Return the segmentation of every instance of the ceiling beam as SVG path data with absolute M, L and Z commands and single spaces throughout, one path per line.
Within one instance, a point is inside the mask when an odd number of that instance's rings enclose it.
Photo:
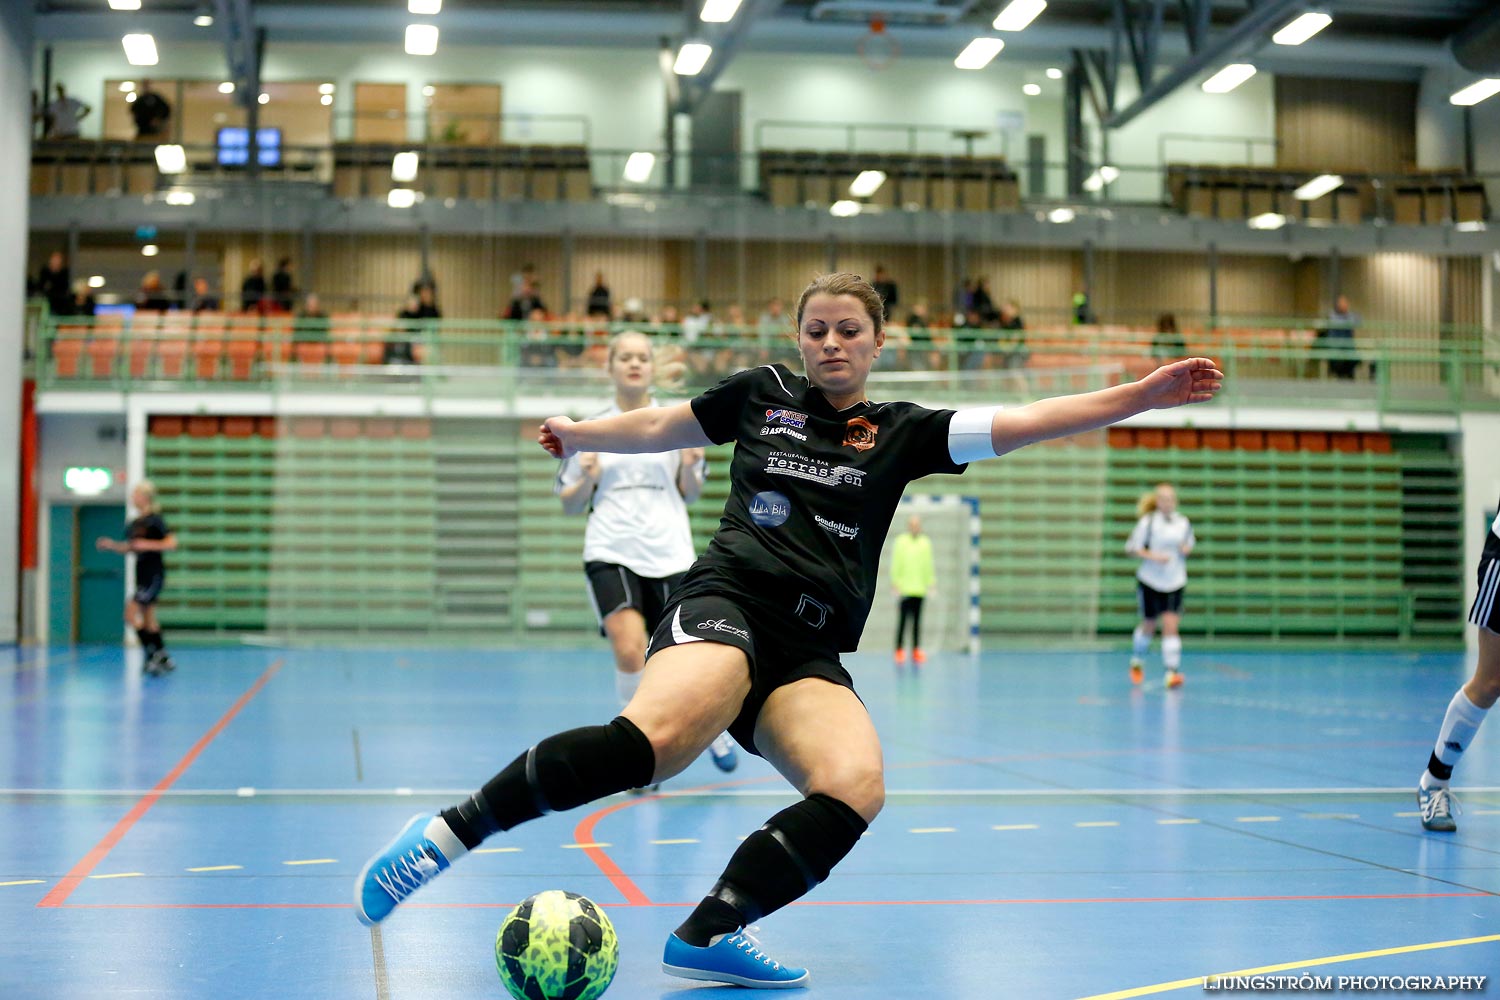
M 257 36 L 252 0 L 214 0 L 215 23 L 219 26 L 225 47 L 227 73 L 226 78 L 235 85 L 235 101 L 249 110 L 254 107 L 261 91 L 261 43 Z
M 1293 13 L 1304 6 L 1306 0 L 1261 0 L 1255 6 L 1228 29 L 1214 36 L 1187 59 L 1176 66 L 1159 79 L 1151 81 L 1141 80 L 1140 94 L 1132 103 L 1114 112 L 1101 123 L 1107 129 L 1119 128 L 1128 123 L 1204 71 L 1222 64 L 1232 57 L 1258 49 L 1265 42 L 1268 31 L 1283 25 Z
M 680 93 L 674 110 L 680 113 L 691 114 L 712 89 L 714 83 L 727 67 L 744 42 L 757 19 L 774 15 L 785 0 L 744 0 L 732 21 L 725 25 L 706 25 L 697 21 L 696 12 L 699 0 L 684 0 L 692 12 L 686 32 L 688 37 L 709 42 L 713 47 L 713 53 L 704 69 L 697 76 L 680 78 Z

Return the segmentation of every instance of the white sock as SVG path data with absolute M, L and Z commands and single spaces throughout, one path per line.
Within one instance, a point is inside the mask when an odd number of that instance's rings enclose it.
M 617 670 L 615 674 L 615 682 L 617 697 L 622 707 L 628 704 L 638 690 L 643 672 L 628 673 Z
M 1489 710 L 1477 708 L 1469 699 L 1463 690 L 1459 689 L 1450 701 L 1432 753 L 1441 763 L 1450 767 L 1455 766 L 1476 735 Z M 1448 780 L 1437 778 L 1424 770 L 1422 782 L 1425 788 L 1446 787 Z
M 424 830 L 424 836 L 433 843 L 450 863 L 465 854 L 468 850 L 452 831 L 440 814 L 434 816 L 428 823 Z
M 1132 653 L 1135 658 L 1144 658 L 1149 651 L 1152 635 L 1148 633 L 1138 626 L 1133 633 L 1133 642 Z
M 1163 662 L 1169 670 L 1176 671 L 1180 669 L 1181 660 L 1182 642 L 1180 636 L 1163 637 L 1162 644 L 1162 650 Z

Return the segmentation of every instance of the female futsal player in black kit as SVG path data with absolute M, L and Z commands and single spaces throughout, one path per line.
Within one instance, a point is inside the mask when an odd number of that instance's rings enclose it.
M 853 274 L 818 277 L 803 293 L 795 314 L 805 376 L 775 364 L 739 372 L 689 402 L 580 422 L 557 416 L 544 422 L 539 442 L 558 458 L 581 452 L 658 452 L 735 441 L 729 496 L 717 535 L 677 589 L 651 641 L 643 682 L 627 707 L 611 723 L 558 733 L 525 751 L 474 795 L 438 814 L 415 817 L 387 848 L 368 862 L 355 887 L 356 914 L 371 925 L 487 837 L 525 821 L 677 775 L 726 727 L 744 748 L 769 760 L 806 798 L 773 816 L 738 847 L 716 885 L 666 943 L 663 968 L 672 975 L 763 988 L 801 987 L 809 973 L 772 960 L 742 929 L 807 893 L 846 855 L 882 808 L 885 793 L 880 742 L 838 654 L 855 649 L 877 588 L 879 552 L 906 483 L 933 473 L 963 473 L 966 462 L 997 456 L 1031 443 L 1098 428 L 1150 409 L 1208 401 L 1221 386 L 1222 375 L 1207 358 L 1167 364 L 1138 382 L 1008 409 L 932 410 L 907 402 L 871 403 L 864 383 L 884 343 L 882 301 L 869 283 Z

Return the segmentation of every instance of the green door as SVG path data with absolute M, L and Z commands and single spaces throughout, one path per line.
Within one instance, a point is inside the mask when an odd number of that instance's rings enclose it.
M 124 635 L 123 612 L 125 596 L 125 557 L 112 552 L 99 552 L 95 546 L 95 539 L 102 535 L 117 539 L 122 537 L 126 511 L 122 505 L 78 506 L 75 558 L 76 588 L 76 640 L 81 643 L 120 643 Z

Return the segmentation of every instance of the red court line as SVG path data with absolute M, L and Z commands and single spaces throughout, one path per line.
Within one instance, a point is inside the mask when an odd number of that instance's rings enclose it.
M 1409 900 L 1456 898 L 1496 897 L 1494 893 L 1476 891 L 1442 893 L 1290 895 L 1253 896 L 1073 898 L 868 900 L 799 900 L 788 905 L 793 907 L 922 906 L 994 906 L 1092 904 L 1208 903 L 1229 902 Z M 352 909 L 349 903 L 92 903 L 66 905 L 70 909 L 132 909 L 155 910 L 180 909 Z M 485 903 L 406 903 L 407 908 L 443 910 L 495 909 L 512 909 L 516 902 L 489 902 Z M 640 897 L 640 901 L 600 904 L 607 908 L 649 907 L 653 908 L 694 907 L 698 902 L 654 902 L 647 900 L 627 877 L 621 876 Z
M 587 847 L 584 852 L 610 881 L 631 906 L 648 906 L 655 905 L 601 848 Z M 660 795 L 645 795 L 612 805 L 592 813 L 579 822 L 574 831 L 575 842 L 582 844 L 595 844 L 594 829 L 598 821 L 616 812 L 650 801 L 667 797 Z M 779 776 L 763 776 L 696 786 L 678 791 L 685 792 L 698 792 L 772 781 Z
M 284 658 L 276 660 L 198 741 L 192 746 L 171 771 L 134 805 L 131 809 L 88 854 L 39 901 L 38 908 L 53 908 L 62 906 L 77 887 L 99 864 L 118 843 L 195 761 L 202 752 L 279 670 L 285 662 Z

